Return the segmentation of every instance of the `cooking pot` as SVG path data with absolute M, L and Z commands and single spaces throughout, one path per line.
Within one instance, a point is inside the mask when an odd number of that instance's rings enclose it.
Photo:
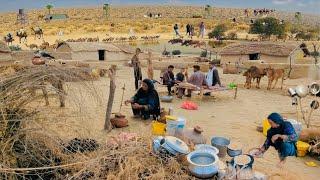
M 307 96 L 309 92 L 309 90 L 306 86 L 302 85 L 298 85 L 295 89 L 296 92 L 299 97 L 302 98 Z
M 155 137 L 153 140 L 153 145 L 152 143 L 153 151 L 156 153 L 158 153 L 161 147 L 161 140 L 165 138 L 161 136 L 157 136 L 159 137 Z
M 217 174 L 219 169 L 219 165 L 218 164 L 219 160 L 218 156 L 209 152 L 207 152 L 200 150 L 201 151 L 197 150 L 188 154 L 187 159 L 189 165 L 188 166 L 189 171 L 195 176 L 199 178 L 210 178 L 216 174 Z
M 34 57 L 32 60 L 32 64 L 35 65 L 44 65 L 45 64 L 45 60 L 39 57 Z
M 317 100 L 313 100 L 310 105 L 311 108 L 315 110 L 319 108 L 319 102 Z
M 292 97 L 296 96 L 297 94 L 296 90 L 293 88 L 289 88 L 288 91 L 289 95 Z
M 254 161 L 254 160 L 253 156 L 252 156 L 248 154 L 244 154 L 242 155 L 236 156 L 232 158 L 231 162 L 230 162 L 232 166 L 237 168 L 238 166 L 240 169 L 244 169 L 248 168 L 252 169 Z M 238 162 L 240 158 L 244 158 L 242 157 L 246 158 L 250 158 L 249 159 L 248 163 L 242 164 L 244 163 Z
M 167 136 L 163 138 L 160 143 L 161 143 L 161 147 L 168 151 L 170 154 L 174 155 L 178 155 L 185 154 L 185 155 L 189 153 L 189 148 L 186 143 L 181 140 L 178 138 L 171 136 Z
M 235 149 L 231 147 L 230 148 L 230 144 L 227 149 L 227 153 L 230 157 L 234 157 L 242 154 L 242 149 L 239 148 Z
M 219 149 L 219 154 L 217 155 L 221 158 L 225 157 L 227 152 L 227 147 L 230 143 L 230 140 L 226 138 L 222 137 L 213 137 L 211 140 L 211 142 L 212 146 L 217 147 L 215 148 Z
M 220 152 L 219 151 L 217 148 L 207 144 L 199 144 L 195 146 L 195 150 L 207 152 L 211 153 L 215 155 L 216 155 Z
M 316 83 L 312 83 L 309 87 L 309 90 L 312 95 L 316 95 L 320 93 L 320 85 Z

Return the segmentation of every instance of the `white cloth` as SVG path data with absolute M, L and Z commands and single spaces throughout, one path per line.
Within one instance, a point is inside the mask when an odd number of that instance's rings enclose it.
M 213 78 L 213 73 L 214 67 L 213 69 L 209 69 L 209 70 L 206 77 L 207 84 L 208 86 L 212 86 Z

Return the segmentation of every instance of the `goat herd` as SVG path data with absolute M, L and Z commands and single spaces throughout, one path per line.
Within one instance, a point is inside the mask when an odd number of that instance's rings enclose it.
M 206 43 L 204 41 L 192 40 L 184 40 L 181 38 L 177 38 L 179 39 L 172 39 L 168 41 L 168 43 L 175 44 L 181 44 L 183 46 L 194 46 L 194 48 L 199 47 L 206 46 Z
M 135 36 L 131 36 L 129 37 L 117 37 L 119 38 L 112 37 L 108 37 L 102 40 L 104 42 L 111 42 L 118 41 L 122 42 L 127 41 L 135 41 L 139 39 L 139 37 Z M 159 40 L 160 36 L 158 35 L 154 35 L 156 36 L 144 36 L 140 37 L 141 40 L 148 41 L 154 41 Z
M 245 87 L 250 90 L 252 82 L 256 80 L 256 88 L 260 88 L 260 82 L 262 77 L 267 76 L 268 78 L 268 84 L 267 89 L 270 90 L 271 88 L 274 89 L 279 79 L 281 79 L 281 90 L 283 87 L 283 82 L 285 78 L 285 73 L 284 69 L 275 69 L 270 67 L 266 68 L 259 68 L 255 66 L 251 66 L 247 71 L 245 71 L 243 75 L 246 77 Z M 272 83 L 275 81 L 275 82 L 272 88 Z

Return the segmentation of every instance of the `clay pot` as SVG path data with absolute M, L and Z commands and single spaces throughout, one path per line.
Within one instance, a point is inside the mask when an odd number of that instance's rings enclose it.
M 32 60 L 32 64 L 35 65 L 44 65 L 45 63 L 45 61 L 39 57 L 34 57 Z
M 128 121 L 129 120 L 125 119 L 125 116 L 120 114 L 116 114 L 115 116 L 116 117 L 110 120 L 112 125 L 117 128 L 122 128 L 128 126 Z

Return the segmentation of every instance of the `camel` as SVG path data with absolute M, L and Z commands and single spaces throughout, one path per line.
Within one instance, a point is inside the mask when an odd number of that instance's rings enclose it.
M 285 78 L 284 75 L 285 77 L 284 69 L 276 69 L 269 67 L 270 68 L 265 68 L 264 71 L 268 78 L 268 85 L 267 90 L 270 90 L 272 85 L 273 81 L 275 81 L 275 83 L 273 87 L 271 88 L 274 89 L 279 79 L 281 78 L 282 82 L 281 83 L 281 89 L 283 89 L 283 83 Z
M 43 41 L 43 42 L 39 47 L 39 49 L 44 50 L 50 47 L 50 44 L 47 42 Z
M 259 69 L 259 68 L 255 66 L 252 66 L 242 75 L 246 76 L 246 80 L 245 87 L 247 87 L 247 89 L 250 89 L 251 87 L 251 80 L 253 80 L 253 82 L 256 78 L 256 88 L 260 89 L 260 83 L 261 79 L 265 74 L 266 76 L 264 69 Z
M 14 40 L 11 34 L 10 33 L 4 37 L 4 41 L 6 42 L 9 47 L 10 43 L 12 46 L 12 43 Z
M 27 37 L 28 37 L 27 33 L 24 29 L 20 29 L 19 32 L 18 30 L 16 34 L 19 38 L 19 42 L 21 45 L 21 41 L 23 37 L 24 39 L 24 43 L 28 42 L 27 41 Z
M 34 33 L 35 37 L 34 38 L 35 40 L 38 36 L 38 40 L 39 39 L 43 38 L 43 31 L 40 27 L 36 27 L 36 28 L 31 27 L 31 29 Z
M 30 44 L 30 45 L 25 44 L 26 46 L 27 47 L 31 49 L 31 50 L 38 49 L 38 45 L 34 44 Z

